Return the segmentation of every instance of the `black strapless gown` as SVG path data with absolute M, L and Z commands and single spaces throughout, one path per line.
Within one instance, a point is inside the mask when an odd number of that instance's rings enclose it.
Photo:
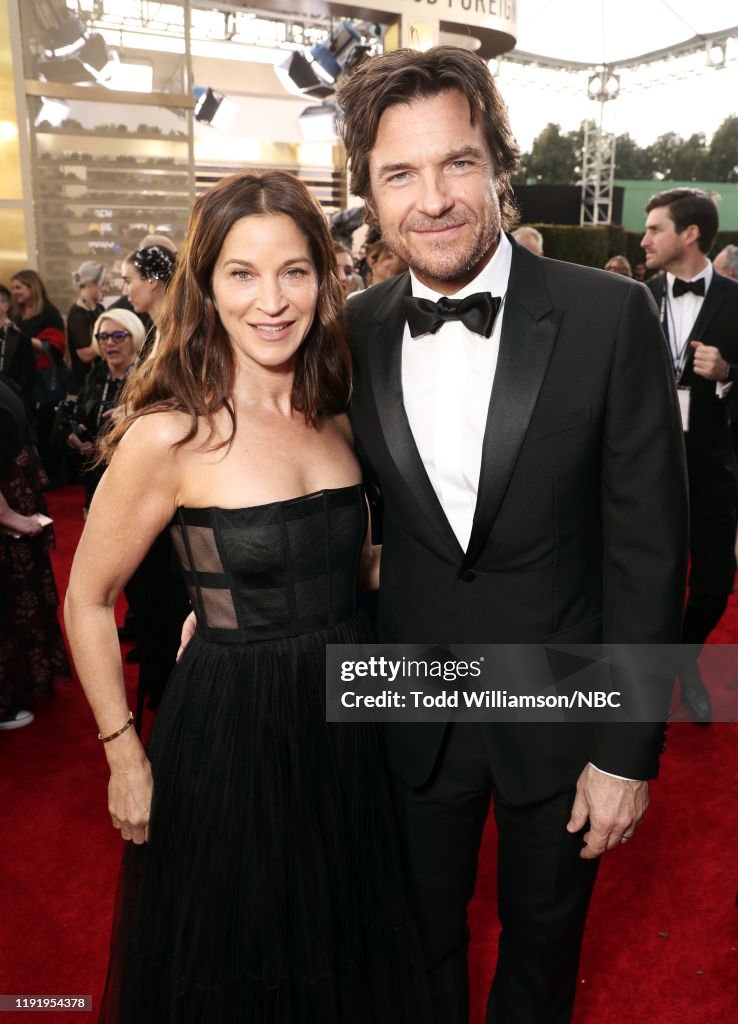
M 155 782 L 148 845 L 126 846 L 110 966 L 100 1020 L 114 1024 L 419 1024 L 427 1020 L 421 954 L 406 908 L 379 733 L 373 725 L 325 723 L 325 643 L 367 640 L 368 626 L 356 610 L 357 565 L 366 527 L 362 487 L 352 486 L 246 509 L 179 509 L 171 530 L 198 619 L 198 631 L 169 680 L 148 749 Z

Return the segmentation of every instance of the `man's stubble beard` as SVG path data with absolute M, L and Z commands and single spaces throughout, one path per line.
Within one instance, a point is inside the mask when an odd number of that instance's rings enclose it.
M 477 229 L 474 234 L 468 249 L 464 252 L 457 253 L 447 247 L 441 242 L 437 243 L 432 254 L 418 253 L 405 243 L 399 232 L 385 232 L 382 236 L 389 248 L 412 269 L 415 274 L 427 280 L 448 283 L 468 276 L 485 257 L 498 239 L 501 228 L 501 217 L 496 195 L 485 211 L 485 216 L 475 222 Z M 461 222 L 449 221 L 445 224 L 443 218 L 439 218 L 437 228 L 447 227 Z M 433 225 L 433 221 L 425 221 L 422 226 L 427 229 Z M 412 230 L 412 221 L 410 227 L 406 226 L 405 231 Z M 469 220 L 460 223 L 469 224 Z

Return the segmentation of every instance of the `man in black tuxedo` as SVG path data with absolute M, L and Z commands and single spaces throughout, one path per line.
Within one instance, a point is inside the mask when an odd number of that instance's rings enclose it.
M 508 175 L 518 156 L 503 103 L 484 62 L 465 50 L 442 46 L 423 53 L 403 49 L 368 59 L 338 89 L 354 192 L 364 199 L 387 244 L 412 270 L 354 297 L 348 308 L 356 363 L 351 419 L 366 472 L 382 489 L 383 543 L 378 625 L 382 641 L 430 643 L 676 643 L 680 634 L 686 549 L 686 486 L 673 382 L 653 300 L 645 287 L 624 278 L 537 257 L 504 234 L 515 218 Z M 655 724 L 454 724 L 387 725 L 386 738 L 410 894 L 426 956 L 437 1024 L 465 1024 L 468 1017 L 466 907 L 473 891 L 480 838 L 493 793 L 499 840 L 499 910 L 503 928 L 487 1017 L 489 1024 L 562 1024 L 570 1019 L 582 931 L 599 855 L 630 839 L 648 804 L 648 779 L 656 775 L 664 726 Z
M 652 196 L 646 207 L 648 225 L 642 242 L 648 268 L 665 272 L 648 282 L 659 307 L 680 397 L 688 471 L 690 506 L 690 556 L 689 594 L 681 638 L 686 646 L 680 667 L 681 701 L 695 720 L 706 725 L 711 719 L 711 703 L 696 663 L 702 646 L 723 615 L 735 582 L 736 499 L 735 457 L 732 446 L 728 396 L 738 377 L 738 283 L 715 272 L 708 258 L 718 230 L 718 211 L 713 197 L 698 189 L 678 188 Z

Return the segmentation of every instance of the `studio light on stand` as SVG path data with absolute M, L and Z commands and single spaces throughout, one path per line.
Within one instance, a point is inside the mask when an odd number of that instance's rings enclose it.
M 102 35 L 98 33 L 94 33 L 87 37 L 82 47 L 77 53 L 77 57 L 93 74 L 100 75 L 110 62 L 110 54 L 105 40 Z
M 39 112 L 34 121 L 34 125 L 38 126 L 45 121 L 53 127 L 58 127 L 71 115 L 71 108 L 65 103 L 59 100 L 42 97 Z
M 335 103 L 323 103 L 318 105 L 308 107 L 298 116 L 298 124 L 305 140 L 312 142 L 330 142 L 336 140 L 337 136 L 336 122 L 337 114 L 337 107 Z
M 344 20 L 332 32 L 325 43 L 315 44 L 310 51 L 317 73 L 326 79 L 331 84 L 335 83 L 342 73 L 354 66 L 367 50 L 363 37 L 357 29 L 349 22 Z
M 301 97 L 308 96 L 318 99 L 323 99 L 333 94 L 334 89 L 317 75 L 306 56 L 299 51 L 295 51 L 284 61 L 274 67 L 275 72 L 280 82 L 286 90 Z
M 43 38 L 45 52 L 49 57 L 54 56 L 58 58 L 68 57 L 75 53 L 84 45 L 86 34 L 85 28 L 81 20 L 76 17 L 70 17 L 63 21 L 52 31 Z
M 287 91 L 300 96 L 318 99 L 325 99 L 333 94 L 339 77 L 354 67 L 370 52 L 382 35 L 378 25 L 366 22 L 352 23 L 344 19 L 330 34 L 325 41 L 314 45 L 310 50 L 292 52 L 288 58 L 275 66 L 275 73 Z
M 44 37 L 44 53 L 37 61 L 36 70 L 38 76 L 49 82 L 76 84 L 101 83 L 107 77 L 106 72 L 111 60 L 111 55 L 103 36 L 98 33 L 87 34 L 85 27 L 79 18 L 69 17 Z
M 238 105 L 233 101 L 209 87 L 205 88 L 199 87 L 195 89 L 196 103 L 193 113 L 195 120 L 221 130 L 228 128 L 238 112 Z
M 93 83 L 97 81 L 97 76 L 82 63 L 75 55 L 74 57 L 55 57 L 39 60 L 36 67 L 37 75 L 47 82 L 70 84 L 80 84 Z

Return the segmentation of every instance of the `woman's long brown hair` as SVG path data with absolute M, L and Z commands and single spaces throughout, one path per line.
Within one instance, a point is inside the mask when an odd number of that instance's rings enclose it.
M 272 171 L 261 174 L 236 174 L 222 180 L 197 199 L 190 217 L 186 238 L 178 257 L 176 270 L 167 291 L 159 325 L 159 341 L 155 355 L 135 369 L 120 398 L 126 413 L 102 440 L 102 459 L 109 459 L 125 432 L 138 417 L 153 412 L 176 410 L 190 415 L 190 428 L 177 445 L 185 444 L 197 434 L 199 418 L 206 418 L 210 432 L 207 443 L 215 436 L 214 414 L 225 408 L 232 422 L 231 434 L 214 448 L 230 445 L 235 429 L 235 411 L 231 402 L 236 366 L 233 349 L 216 310 L 212 289 L 212 273 L 226 236 L 237 220 L 254 215 L 284 215 L 291 218 L 307 238 L 320 285 L 314 321 L 298 352 L 291 403 L 310 423 L 345 409 L 350 393 L 350 355 L 344 327 L 344 303 L 337 275 L 333 244 L 325 217 L 317 201 L 297 178 L 287 172 Z
M 29 305 L 23 312 L 11 296 L 10 313 L 11 319 L 29 319 L 41 313 L 45 303 L 50 301 L 44 282 L 38 273 L 32 269 L 23 269 L 13 275 L 12 280 L 18 280 L 31 289 L 31 297 Z

